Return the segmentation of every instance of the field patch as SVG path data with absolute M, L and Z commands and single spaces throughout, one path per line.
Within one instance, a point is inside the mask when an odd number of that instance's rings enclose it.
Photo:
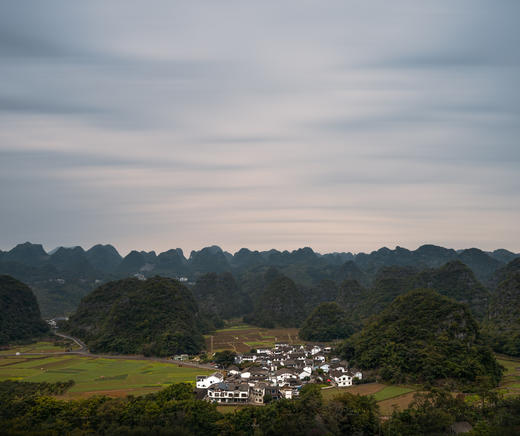
M 321 389 L 321 393 L 325 402 L 331 401 L 340 394 L 347 392 L 354 394 L 365 395 L 373 395 L 377 401 L 383 415 L 388 415 L 392 413 L 394 407 L 401 409 L 406 408 L 411 403 L 416 392 L 413 388 L 405 386 L 393 385 L 387 385 L 379 383 L 369 383 L 354 386 L 338 388 L 339 387 Z
M 15 346 L 0 351 L 0 355 L 13 354 L 18 353 L 55 353 L 64 352 L 68 350 L 74 350 L 79 348 L 75 342 L 64 339 L 62 341 L 60 337 L 60 341 L 42 341 L 36 342 L 32 344 Z
M 330 401 L 335 397 L 342 394 L 347 392 L 352 394 L 367 395 L 373 395 L 382 390 L 387 386 L 379 383 L 368 383 L 366 384 L 356 385 L 348 387 L 335 387 L 322 389 L 321 392 L 323 398 L 325 402 Z
M 123 396 L 127 394 L 139 395 L 159 390 L 173 383 L 187 382 L 194 383 L 196 375 L 211 374 L 210 370 L 186 367 L 180 367 L 176 364 L 135 360 L 97 358 L 85 356 L 65 356 L 40 356 L 36 358 L 31 356 L 17 357 L 0 356 L 0 380 L 16 380 L 32 382 L 53 382 L 73 380 L 75 384 L 63 397 L 69 398 L 89 396 L 95 394 L 104 394 L 112 396 Z
M 382 401 L 396 397 L 413 391 L 415 390 L 410 388 L 401 386 L 390 385 L 375 393 L 374 397 L 375 397 L 376 401 Z
M 409 407 L 414 399 L 416 392 L 410 392 L 403 395 L 377 402 L 380 408 L 381 414 L 386 416 L 391 415 L 394 410 L 403 410 Z
M 502 365 L 505 369 L 504 374 L 499 386 L 498 391 L 502 394 L 507 396 L 512 395 L 520 395 L 520 359 L 512 357 L 502 356 L 497 356 L 498 363 Z
M 272 348 L 276 342 L 281 342 L 293 344 L 301 342 L 298 336 L 298 329 L 292 328 L 266 329 L 243 324 L 218 330 L 212 334 L 205 336 L 206 346 L 207 350 L 211 353 L 224 350 L 232 350 L 236 352 L 247 352 L 254 348 Z

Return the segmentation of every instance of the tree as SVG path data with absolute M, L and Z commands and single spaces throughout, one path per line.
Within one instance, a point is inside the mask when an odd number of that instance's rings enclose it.
M 231 365 L 235 362 L 236 354 L 235 352 L 229 350 L 225 350 L 223 351 L 219 351 L 214 354 L 213 361 L 215 363 L 220 367 L 225 368 Z

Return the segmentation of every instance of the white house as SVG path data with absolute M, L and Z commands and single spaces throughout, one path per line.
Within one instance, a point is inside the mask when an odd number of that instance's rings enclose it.
M 353 377 L 347 373 L 343 373 L 339 372 L 332 376 L 337 385 L 340 387 L 352 386 L 352 383 Z
M 241 383 L 219 382 L 209 387 L 207 391 L 207 399 L 213 402 L 220 403 L 247 403 L 249 400 L 249 393 L 250 389 L 248 383 Z
M 281 383 L 292 379 L 297 379 L 298 377 L 293 370 L 292 370 L 288 368 L 283 368 L 279 370 L 275 372 L 275 374 L 277 382 Z
M 311 351 L 311 355 L 313 356 L 321 352 L 321 347 L 320 347 L 316 345 L 312 347 Z
M 235 375 L 240 374 L 240 369 L 236 366 L 233 365 L 227 368 L 228 375 Z
M 330 369 L 330 365 L 328 364 L 324 364 L 319 367 L 319 368 L 326 373 L 328 373 Z
M 256 361 L 257 357 L 257 355 L 252 353 L 250 354 L 243 354 L 241 357 L 241 362 L 252 362 Z
M 208 376 L 196 376 L 196 387 L 199 389 L 205 389 L 216 383 L 219 383 L 223 381 L 223 376 L 220 372 L 216 372 Z
M 292 399 L 293 397 L 293 390 L 291 387 L 287 386 L 280 389 L 280 394 L 282 398 L 288 399 Z
M 301 380 L 305 379 L 306 377 L 310 377 L 312 372 L 312 370 L 307 369 L 309 368 L 305 368 L 298 374 L 298 378 Z

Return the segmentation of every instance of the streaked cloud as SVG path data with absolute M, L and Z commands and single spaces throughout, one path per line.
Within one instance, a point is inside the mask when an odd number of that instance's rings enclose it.
M 311 246 L 320 251 L 357 251 L 397 245 L 413 247 L 428 242 L 454 247 L 506 248 L 520 252 L 520 186 L 519 169 L 520 101 L 519 2 L 507 0 L 498 5 L 485 1 L 407 1 L 245 2 L 125 1 L 72 3 L 65 0 L 33 1 L 4 2 L 0 7 L 0 197 L 1 248 L 6 249 L 25 239 L 43 243 L 47 247 L 111 242 L 124 252 L 134 248 L 160 250 L 181 246 L 186 251 L 215 243 L 230 251 L 246 246 L 255 249 Z

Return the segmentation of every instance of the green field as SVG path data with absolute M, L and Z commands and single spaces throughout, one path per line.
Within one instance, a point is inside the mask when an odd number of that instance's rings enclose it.
M 58 342 L 46 341 L 42 341 L 26 345 L 14 346 L 8 349 L 0 351 L 0 355 L 13 354 L 17 352 L 24 353 L 48 353 L 63 352 L 69 349 L 73 350 L 79 348 L 75 342 L 64 340 Z
M 394 385 L 387 385 L 379 383 L 370 383 L 366 384 L 355 385 L 350 387 L 338 388 L 338 387 L 322 389 L 321 391 L 323 398 L 326 402 L 343 393 L 348 392 L 353 394 L 366 395 L 373 395 L 378 402 L 397 397 L 415 391 L 415 389 L 406 386 Z
M 402 386 L 393 385 L 389 385 L 374 394 L 376 401 L 382 401 L 402 395 L 414 391 L 414 389 Z
M 497 356 L 498 362 L 505 368 L 504 375 L 499 387 L 499 392 L 505 395 L 520 395 L 520 359 L 511 357 L 501 356 Z
M 121 396 L 131 394 L 138 395 L 158 390 L 172 383 L 187 382 L 194 383 L 196 375 L 208 374 L 212 371 L 194 368 L 180 367 L 174 364 L 139 360 L 110 359 L 68 355 L 62 356 L 18 356 L 14 357 L 0 356 L 0 380 L 11 379 L 32 382 L 52 382 L 74 380 L 75 385 L 65 394 L 69 397 L 86 396 L 94 394 L 105 394 L 115 396 Z

